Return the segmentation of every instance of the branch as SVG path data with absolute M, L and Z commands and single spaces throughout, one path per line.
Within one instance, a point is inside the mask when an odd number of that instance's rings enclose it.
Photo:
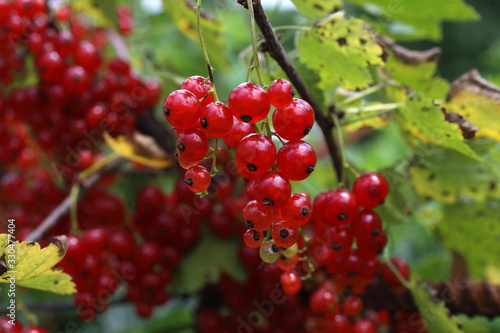
M 155 116 L 152 109 L 147 109 L 145 112 L 137 116 L 137 121 L 136 126 L 139 131 L 153 138 L 160 147 L 166 152 L 172 156 L 176 151 L 175 144 L 175 140 L 172 140 L 173 135 Z
M 26 237 L 26 240 L 30 242 L 38 240 L 44 233 L 59 222 L 63 216 L 65 216 L 69 211 L 71 203 L 71 198 L 69 194 L 45 219 L 41 224 Z M 91 188 L 104 176 L 119 169 L 125 160 L 122 158 L 118 158 L 107 165 L 103 167 L 103 169 L 91 175 L 81 183 L 78 196 L 78 200 L 82 198 L 90 188 Z
M 254 1 L 254 8 L 255 20 L 261 31 L 265 39 L 268 52 L 277 62 L 286 74 L 302 98 L 311 105 L 314 110 L 316 121 L 320 127 L 324 135 L 338 180 L 341 178 L 343 166 L 339 150 L 333 136 L 332 130 L 334 126 L 331 120 L 326 117 L 323 113 L 320 106 L 310 92 L 307 86 L 297 71 L 279 40 L 270 23 L 260 1 Z

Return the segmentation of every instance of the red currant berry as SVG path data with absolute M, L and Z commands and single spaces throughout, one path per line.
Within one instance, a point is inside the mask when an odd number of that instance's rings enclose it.
M 265 90 L 260 86 L 254 83 L 247 82 L 239 85 L 232 90 L 229 96 L 228 102 L 229 108 L 235 117 L 247 123 L 256 123 L 264 119 L 270 111 L 270 104 L 268 96 Z
M 268 229 L 272 225 L 273 219 L 273 213 L 267 210 L 265 211 L 260 208 L 256 200 L 252 200 L 247 203 L 243 210 L 243 219 L 247 228 L 251 228 L 259 231 L 263 231 Z
M 186 170 L 196 165 L 198 165 L 199 161 L 193 162 L 186 160 L 182 155 L 178 154 L 177 153 L 178 162 L 181 167 Z
M 356 198 L 353 193 L 345 189 L 337 189 L 337 190 L 330 192 L 326 198 L 325 207 L 324 207 L 326 216 L 330 224 L 338 225 L 343 224 L 348 224 L 354 222 L 357 216 L 359 208 L 357 202 Z
M 410 268 L 405 259 L 394 257 L 390 259 L 391 263 L 395 266 L 404 279 L 408 280 L 410 275 Z M 403 286 L 399 280 L 396 276 L 387 265 L 384 264 L 381 271 L 382 277 L 386 282 L 395 287 Z
M 256 128 L 254 124 L 246 123 L 240 120 L 233 116 L 233 125 L 231 129 L 225 136 L 223 140 L 229 148 L 237 149 L 239 143 L 242 139 L 248 135 L 256 132 Z
M 203 107 L 214 101 L 214 97 L 212 93 L 207 96 L 211 87 L 210 82 L 205 78 L 201 76 L 192 76 L 188 78 L 181 84 L 180 89 L 184 89 L 190 91 L 195 95 L 198 100 L 204 99 L 200 102 Z
M 277 108 L 282 108 L 288 106 L 292 102 L 295 92 L 290 82 L 285 79 L 277 79 L 271 83 L 268 89 L 268 93 L 271 104 Z
M 186 90 L 176 90 L 168 95 L 164 102 L 163 107 L 165 118 L 172 126 L 180 130 L 183 130 L 192 127 L 194 127 L 201 115 L 201 106 L 196 96 L 192 93 Z
M 206 136 L 200 129 L 190 128 L 183 131 L 178 140 L 177 146 L 179 153 L 184 159 L 188 161 L 195 162 L 202 160 L 206 155 L 208 151 L 209 145 L 208 139 Z
M 298 273 L 294 271 L 286 271 L 281 274 L 280 279 L 281 285 L 285 293 L 290 295 L 294 295 L 300 292 L 300 291 L 302 287 L 302 283 L 300 277 Z
M 137 196 L 136 201 L 136 207 L 138 214 L 142 217 L 148 218 L 152 218 L 157 216 L 163 211 L 164 207 L 164 197 L 163 193 L 159 187 L 154 186 L 146 186 L 140 190 Z
M 387 244 L 387 236 L 384 231 L 379 231 L 375 236 L 371 234 L 366 234 L 358 237 L 356 242 L 360 253 L 367 257 L 372 257 L 382 253 L 384 248 Z
M 369 236 L 367 235 L 376 236 L 382 231 L 382 221 L 379 215 L 375 212 L 369 209 L 365 209 L 360 211 L 355 221 L 353 222 L 351 227 L 353 231 L 354 236 L 358 237 Z
M 293 256 L 288 258 L 284 255 L 280 255 L 280 256 L 276 262 L 276 263 L 280 269 L 284 271 L 288 271 L 292 270 L 297 266 L 299 259 L 298 255 L 297 254 Z
M 363 301 L 359 297 L 352 295 L 350 295 L 345 298 L 342 303 L 342 310 L 344 314 L 350 317 L 353 317 L 359 315 L 363 309 Z
M 215 138 L 221 138 L 225 136 L 232 129 L 233 123 L 233 117 L 227 106 L 220 102 L 213 102 L 203 107 L 201 117 L 200 119 L 201 129 L 208 137 Z
M 47 52 L 41 56 L 38 61 L 37 66 L 39 74 L 42 80 L 49 83 L 60 82 L 61 77 L 61 73 L 65 73 L 64 72 L 66 65 L 62 57 L 56 52 L 52 51 L 53 52 Z
M 351 233 L 351 230 L 344 225 L 334 226 L 329 228 L 325 231 L 324 238 L 329 248 L 337 253 L 348 253 L 352 246 L 353 242 L 353 237 Z
M 277 155 L 275 146 L 271 139 L 261 134 L 254 133 L 247 136 L 241 140 L 236 151 L 236 162 L 247 172 L 257 175 L 261 175 L 270 169 L 274 164 L 276 160 L 276 155 Z
M 372 322 L 368 319 L 364 318 L 360 318 L 352 324 L 352 333 L 377 333 L 377 331 L 375 327 Z
M 316 164 L 316 153 L 312 146 L 305 142 L 300 140 L 293 140 L 284 144 L 280 149 L 277 156 L 277 163 L 279 171 L 281 172 L 291 180 L 298 181 L 305 179 L 313 172 Z
M 253 229 L 247 229 L 244 234 L 243 237 L 245 243 L 248 247 L 253 248 L 259 248 L 262 243 L 264 239 L 264 235 L 262 231 L 258 231 Z
M 367 209 L 370 209 L 374 208 L 383 202 L 389 191 L 389 186 L 387 181 L 384 176 L 378 173 L 365 173 L 355 180 L 353 187 L 353 191 L 357 199 L 360 206 Z
M 258 204 L 264 209 L 272 210 L 280 208 L 286 204 L 291 195 L 291 185 L 289 181 L 282 173 L 274 171 L 268 171 L 258 177 L 255 183 L 254 191 Z
M 272 237 L 276 244 L 277 245 L 283 248 L 288 248 L 295 244 L 298 238 L 298 232 L 297 228 L 289 225 L 284 221 L 280 221 L 273 224 L 272 229 Z
M 206 168 L 200 165 L 196 165 L 187 170 L 185 174 L 184 181 L 192 192 L 197 193 L 205 191 L 210 186 L 211 178 L 210 174 Z
M 301 99 L 294 98 L 292 102 L 287 106 L 283 108 L 276 108 L 272 117 L 273 126 L 279 136 L 284 139 L 289 140 L 297 140 L 302 138 L 310 132 L 314 124 L 314 120 L 315 118 L 313 109 L 308 103 Z
M 68 68 L 64 74 L 63 80 L 65 88 L 69 93 L 76 94 L 81 94 L 89 89 L 90 81 L 86 71 L 82 67 L 78 66 L 73 66 Z
M 305 197 L 301 195 L 297 194 L 293 194 L 284 205 L 281 210 L 281 214 L 283 218 L 290 226 L 299 227 L 304 225 L 311 219 L 312 206 L 311 202 Z
M 102 60 L 101 56 L 96 46 L 90 42 L 86 41 L 83 41 L 79 43 L 74 55 L 75 63 L 79 66 L 83 67 L 89 74 L 92 74 L 98 70 L 101 64 Z

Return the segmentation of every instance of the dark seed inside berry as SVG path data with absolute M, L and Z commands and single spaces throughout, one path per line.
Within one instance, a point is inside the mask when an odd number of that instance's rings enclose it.
M 311 211 L 310 210 L 307 206 L 303 206 L 301 209 L 301 213 L 303 216 L 307 216 Z
M 341 247 L 342 246 L 338 243 L 332 243 L 331 246 L 331 248 L 335 250 L 339 250 Z
M 343 221 L 347 219 L 347 214 L 343 213 L 339 213 L 337 216 L 338 219 L 342 221 Z
M 177 147 L 181 152 L 184 151 L 185 147 L 185 144 L 182 142 L 180 142 L 177 146 Z
M 308 126 L 304 129 L 303 134 L 306 135 L 310 132 L 312 127 L 310 126 Z
M 279 247 L 275 244 L 274 243 L 271 247 L 272 251 L 276 253 L 277 252 L 279 251 Z
M 313 172 L 315 168 L 314 165 L 312 165 L 308 167 L 306 171 L 307 174 L 309 174 Z
M 372 187 L 372 188 L 369 189 L 369 193 L 370 197 L 376 198 L 380 196 L 380 195 L 377 189 Z
M 260 234 L 256 231 L 254 231 L 254 233 L 253 237 L 254 241 L 259 241 L 261 237 L 260 238 Z
M 284 239 L 286 239 L 289 235 L 289 234 L 288 230 L 284 229 L 283 228 L 280 232 L 280 237 Z
M 378 227 L 376 227 L 372 229 L 371 233 L 373 236 L 377 236 L 380 232 L 380 231 Z
M 193 184 L 193 179 L 189 177 L 190 178 L 186 178 L 184 181 L 188 186 L 192 186 Z
M 203 128 L 207 128 L 208 126 L 208 122 L 206 118 L 202 118 L 200 121 L 201 124 Z
M 267 206 L 272 206 L 274 205 L 274 201 L 272 199 L 268 198 L 264 198 L 263 200 L 263 204 Z
M 164 110 L 163 110 L 165 115 L 168 116 L 170 116 L 170 110 L 168 106 L 165 106 Z
M 245 226 L 248 228 L 253 228 L 254 226 L 253 222 L 249 220 L 246 220 L 245 222 Z
M 254 172 L 257 171 L 257 166 L 256 166 L 253 164 L 247 164 L 247 167 L 250 172 Z
M 247 123 L 252 120 L 252 117 L 248 116 L 241 116 L 240 118 L 243 122 Z

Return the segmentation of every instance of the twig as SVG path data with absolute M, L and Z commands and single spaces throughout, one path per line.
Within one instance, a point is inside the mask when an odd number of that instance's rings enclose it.
M 337 177 L 340 179 L 343 167 L 341 157 L 332 133 L 334 126 L 331 120 L 326 117 L 323 113 L 320 106 L 310 92 L 308 88 L 291 61 L 273 29 L 262 6 L 260 1 L 254 1 L 254 12 L 255 20 L 260 29 L 263 36 L 265 38 L 269 54 L 275 59 L 286 74 L 301 96 L 306 101 L 311 105 L 314 110 L 316 121 L 320 127 L 324 135 Z
M 45 232 L 55 225 L 64 215 L 68 214 L 71 203 L 71 196 L 67 196 L 45 219 L 40 225 L 25 238 L 30 242 L 38 240 Z M 80 190 L 78 194 L 78 199 L 81 199 L 89 189 L 93 187 L 102 177 L 111 172 L 118 170 L 124 162 L 124 158 L 118 158 L 107 165 L 101 170 L 91 175 L 80 184 Z

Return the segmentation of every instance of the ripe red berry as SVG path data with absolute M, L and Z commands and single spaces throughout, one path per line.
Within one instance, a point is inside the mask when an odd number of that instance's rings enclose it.
M 142 217 L 148 218 L 152 218 L 157 216 L 163 211 L 164 207 L 164 197 L 163 193 L 159 187 L 154 186 L 150 185 L 142 188 L 137 195 L 136 202 L 136 206 L 138 214 Z
M 351 227 L 353 232 L 354 236 L 358 237 L 362 237 L 366 235 L 377 236 L 382 230 L 382 221 L 380 217 L 377 213 L 373 211 L 368 209 L 364 209 L 359 212 L 357 217 L 355 221 L 353 222 Z
M 288 178 L 291 180 L 298 181 L 305 179 L 313 172 L 316 164 L 316 153 L 313 147 L 304 141 L 298 140 L 293 140 L 284 144 L 280 149 L 277 156 L 277 163 L 279 171 L 283 173 Z
M 325 202 L 324 213 L 329 223 L 335 225 L 352 223 L 357 217 L 359 208 L 357 202 L 356 198 L 353 193 L 345 189 L 337 189 L 337 190 L 330 192 L 327 197 Z
M 207 190 L 210 185 L 211 179 L 210 173 L 205 167 L 200 165 L 196 165 L 188 169 L 185 174 L 184 181 L 192 192 L 197 193 Z
M 377 333 L 377 331 L 375 327 L 372 322 L 368 319 L 364 318 L 360 318 L 352 324 L 352 333 Z
M 353 191 L 357 199 L 360 206 L 367 209 L 370 209 L 374 208 L 383 202 L 389 191 L 389 186 L 387 181 L 384 176 L 378 173 L 365 173 L 355 180 L 353 187 Z
M 281 214 L 284 220 L 290 225 L 295 227 L 299 227 L 305 225 L 309 221 L 311 217 L 312 207 L 310 200 L 303 196 L 299 194 L 293 194 L 284 205 L 281 210 Z
M 288 248 L 295 244 L 298 238 L 298 232 L 297 228 L 287 224 L 285 221 L 280 221 L 274 223 L 272 227 L 272 237 L 276 244 L 277 245 L 283 248 Z
M 255 183 L 254 191 L 258 204 L 264 209 L 272 210 L 280 208 L 286 204 L 291 195 L 291 185 L 289 181 L 282 173 L 274 171 L 268 171 L 258 177 Z
M 264 235 L 262 231 L 258 231 L 253 229 L 247 229 L 244 234 L 243 237 L 245 243 L 248 247 L 253 248 L 259 248 L 262 243 L 264 239 Z
M 101 56 L 96 46 L 88 41 L 82 41 L 78 45 L 74 55 L 75 63 L 80 66 L 84 68 L 89 74 L 92 74 L 98 70 L 102 62 Z
M 404 259 L 396 257 L 392 257 L 390 260 L 391 262 L 397 269 L 404 279 L 408 280 L 410 275 L 410 268 L 408 264 Z M 382 277 L 386 282 L 395 287 L 403 286 L 402 284 L 396 276 L 387 265 L 384 264 L 381 271 Z
M 165 117 L 170 124 L 177 129 L 182 130 L 192 127 L 194 127 L 201 115 L 201 106 L 196 96 L 192 93 L 186 90 L 176 90 L 168 95 L 164 102 L 163 107 Z
M 243 210 L 243 219 L 247 228 L 251 228 L 259 231 L 263 231 L 268 229 L 271 225 L 273 221 L 273 213 L 268 210 L 262 210 L 255 199 L 247 203 Z
M 254 83 L 247 82 L 239 85 L 232 90 L 229 96 L 228 103 L 230 110 L 235 117 L 247 123 L 255 123 L 264 119 L 267 115 L 270 109 L 270 104 L 268 96 L 265 90 L 260 86 Z
M 344 314 L 350 317 L 353 317 L 359 315 L 363 309 L 363 303 L 362 299 L 357 296 L 351 295 L 345 298 L 342 303 L 342 310 Z
M 292 270 L 293 271 L 286 271 L 281 274 L 280 279 L 281 285 L 285 293 L 290 295 L 294 295 L 300 292 L 302 285 L 302 283 L 300 277 L 298 273 Z
M 73 66 L 68 68 L 64 74 L 63 82 L 66 90 L 70 93 L 75 94 L 80 94 L 88 90 L 90 82 L 89 78 L 85 69 L 79 66 Z
M 261 134 L 254 133 L 247 136 L 240 141 L 236 153 L 236 161 L 246 172 L 257 175 L 260 175 L 269 170 L 274 164 L 276 160 L 276 155 L 277 155 L 275 146 L 271 139 Z
M 301 139 L 309 133 L 313 127 L 315 118 L 313 109 L 308 103 L 301 99 L 294 98 L 292 102 L 287 106 L 283 108 L 276 108 L 272 117 L 273 126 L 279 136 L 286 140 L 297 140 Z
M 232 129 L 233 123 L 233 117 L 227 106 L 220 102 L 213 102 L 203 107 L 202 112 L 200 118 L 201 129 L 208 137 L 215 138 L 221 138 L 225 136 Z
M 281 108 L 285 107 L 291 103 L 295 94 L 295 92 L 290 82 L 285 79 L 277 79 L 271 83 L 268 89 L 268 93 L 271 104 L 277 108 Z
M 344 225 L 337 225 L 327 229 L 324 234 L 324 238 L 329 248 L 336 253 L 348 253 L 353 243 L 353 237 L 350 228 L 348 228 Z
M 211 86 L 210 82 L 205 78 L 201 76 L 190 76 L 181 84 L 180 89 L 184 89 L 190 91 L 195 95 L 198 100 L 204 99 L 200 102 L 203 107 L 214 101 L 214 97 L 212 93 L 207 96 Z
M 184 159 L 188 161 L 195 162 L 202 160 L 206 155 L 208 151 L 209 145 L 208 139 L 204 133 L 200 130 L 195 128 L 190 128 L 183 131 L 178 140 L 177 146 L 179 153 Z
M 233 117 L 233 125 L 231 129 L 225 136 L 223 140 L 230 148 L 237 149 L 239 143 L 242 139 L 248 135 L 256 132 L 255 124 L 246 123 L 242 121 L 235 117 Z
M 47 52 L 40 57 L 37 62 L 37 66 L 39 74 L 42 80 L 46 82 L 53 83 L 60 81 L 61 77 L 61 73 L 63 73 L 65 69 L 66 65 L 62 57 L 56 52 L 52 51 L 53 52 Z

